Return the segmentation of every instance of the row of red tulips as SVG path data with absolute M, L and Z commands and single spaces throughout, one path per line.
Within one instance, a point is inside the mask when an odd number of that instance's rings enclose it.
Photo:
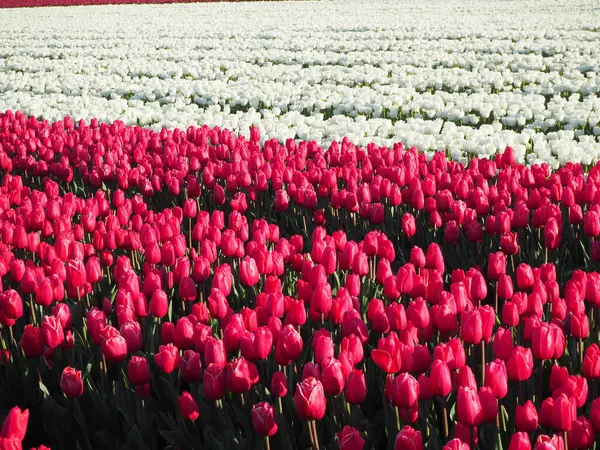
M 356 148 L 346 141 L 325 151 L 312 143 L 263 144 L 256 128 L 249 143 L 225 130 L 202 128 L 156 134 L 140 128 L 70 121 L 50 124 L 9 112 L 0 116 L 0 165 L 4 173 L 0 190 L 0 249 L 3 406 L 29 408 L 30 433 L 1 431 L 3 440 L 66 447 L 75 440 L 81 448 L 127 447 L 238 448 L 265 446 L 368 448 L 433 448 L 592 449 L 600 428 L 598 314 L 600 277 L 592 268 L 599 255 L 600 217 L 595 194 L 599 169 L 570 165 L 552 174 L 548 168 L 516 165 L 510 148 L 495 161 L 473 160 L 467 169 L 438 154 L 429 163 L 413 149 Z
M 44 7 L 69 6 L 117 5 L 126 4 L 156 4 L 179 3 L 203 3 L 226 2 L 231 2 L 242 1 L 240 0 L 4 0 L 0 4 L 0 8 Z M 264 1 L 262 0 L 243 0 L 246 1 Z

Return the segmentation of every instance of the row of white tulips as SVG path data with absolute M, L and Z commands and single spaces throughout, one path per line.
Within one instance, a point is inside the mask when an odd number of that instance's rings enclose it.
M 76 119 L 120 120 L 157 129 L 203 123 L 230 128 L 246 135 L 251 124 L 262 128 L 264 138 L 317 140 L 322 146 L 346 136 L 361 146 L 371 142 L 389 146 L 399 141 L 427 152 L 446 150 L 457 160 L 466 161 L 471 155 L 492 156 L 507 145 L 514 147 L 521 162 L 546 162 L 556 167 L 568 161 L 591 163 L 600 158 L 600 44 L 599 11 L 592 1 L 578 0 L 565 5 L 558 1 L 506 2 L 493 3 L 452 1 L 442 4 L 385 0 L 350 1 L 120 6 L 0 10 L 0 109 L 17 109 L 52 121 L 69 114 Z

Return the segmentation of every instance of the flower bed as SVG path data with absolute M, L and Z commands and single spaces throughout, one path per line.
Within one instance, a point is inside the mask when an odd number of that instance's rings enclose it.
M 51 123 L 8 111 L 0 116 L 0 223 L 1 327 L 0 408 L 12 411 L 2 427 L 0 445 L 72 447 L 74 442 L 81 448 L 265 448 L 528 449 L 592 449 L 600 426 L 598 322 L 600 242 L 599 165 L 588 169 L 570 163 L 555 172 L 547 165 L 519 166 L 510 147 L 493 159 L 473 159 L 466 167 L 437 152 L 430 161 L 414 148 L 356 147 L 348 139 L 325 150 L 314 142 L 265 140 L 254 127 L 248 139 L 223 129 L 205 126 L 155 132 L 138 127 L 66 119 Z

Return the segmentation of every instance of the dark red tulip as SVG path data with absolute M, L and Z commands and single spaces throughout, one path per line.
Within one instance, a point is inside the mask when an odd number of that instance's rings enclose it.
M 282 330 L 281 335 L 277 343 L 277 348 L 280 348 L 281 353 L 284 358 L 291 360 L 297 359 L 300 355 L 303 347 L 303 343 L 302 338 L 296 329 L 291 325 L 285 325 Z
M 346 425 L 337 436 L 338 438 L 338 445 L 340 450 L 363 450 L 365 443 L 365 441 L 360 434 L 358 430 L 348 425 Z
M 351 404 L 359 404 L 363 403 L 366 398 L 367 392 L 365 376 L 362 370 L 352 370 L 348 375 L 346 380 L 345 393 L 345 397 L 347 402 Z
M 252 425 L 255 432 L 256 433 L 261 436 L 273 436 L 278 430 L 275 411 L 272 405 L 266 402 L 262 402 L 253 406 L 251 412 Z
M 183 380 L 190 382 L 199 382 L 202 378 L 202 366 L 200 356 L 199 354 L 192 350 L 186 350 L 179 358 L 179 366 Z
M 287 394 L 288 390 L 287 383 L 287 378 L 283 372 L 278 371 L 273 374 L 271 382 L 271 386 L 270 388 L 271 394 L 277 397 L 283 397 Z
M 82 375 L 81 371 L 73 369 L 72 367 L 66 367 L 63 371 L 61 376 L 60 383 L 61 389 L 66 396 L 72 398 L 79 397 L 83 392 L 84 388 L 82 379 Z
M 26 357 L 31 358 L 36 358 L 42 355 L 44 351 L 44 341 L 41 328 L 37 327 L 27 324 L 24 328 L 20 343 L 24 353 Z
M 398 433 L 395 438 L 394 447 L 395 450 L 423 450 L 423 444 L 421 431 L 418 431 L 409 426 L 404 426 Z
M 121 336 L 125 339 L 128 353 L 133 353 L 141 349 L 143 345 L 143 340 L 141 327 L 139 322 L 135 321 L 128 321 L 121 326 L 119 330 Z
M 207 399 L 214 400 L 221 399 L 225 396 L 227 388 L 226 372 L 224 367 L 221 367 L 211 362 L 204 371 L 203 380 L 203 392 Z
M 597 237 L 600 233 L 600 217 L 597 212 L 592 210 L 585 211 L 583 218 L 583 232 L 586 237 Z
M 128 363 L 128 377 L 131 383 L 137 386 L 146 384 L 150 382 L 151 377 L 150 370 L 148 362 L 145 357 L 137 356 L 132 356 Z
M 533 286 L 535 280 L 532 269 L 528 264 L 522 263 L 517 268 L 516 273 L 517 285 L 519 290 L 526 291 L 530 290 Z

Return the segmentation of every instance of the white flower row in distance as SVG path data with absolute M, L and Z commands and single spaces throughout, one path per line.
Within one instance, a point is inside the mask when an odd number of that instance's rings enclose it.
M 427 152 L 446 149 L 454 159 L 465 162 L 473 155 L 492 156 L 511 144 L 522 163 L 547 162 L 556 168 L 568 161 L 591 163 L 600 158 L 600 42 L 599 11 L 593 2 L 579 0 L 567 6 L 558 1 L 504 2 L 493 4 L 453 1 L 440 5 L 384 0 L 365 2 L 351 1 L 115 6 L 11 10 L 0 10 L 0 61 L 0 109 L 15 109 L 54 121 L 68 114 L 77 119 L 121 120 L 158 129 L 202 124 L 217 125 L 248 135 L 251 124 L 262 128 L 264 138 L 315 140 L 325 146 L 346 136 L 361 146 L 370 142 L 390 146 L 399 141 Z

